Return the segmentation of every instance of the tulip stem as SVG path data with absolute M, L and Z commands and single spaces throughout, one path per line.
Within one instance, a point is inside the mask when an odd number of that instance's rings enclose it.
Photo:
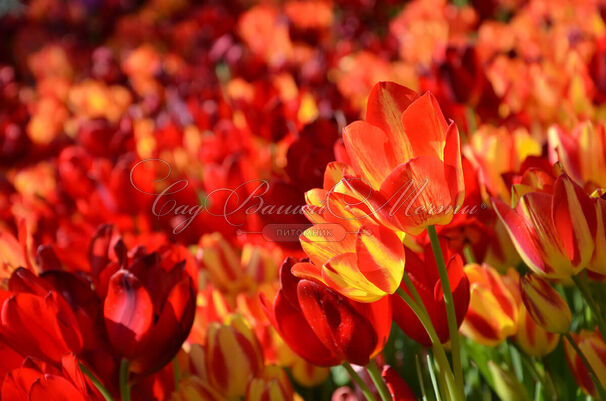
M 130 393 L 129 376 L 129 372 L 130 364 L 128 360 L 122 359 L 120 366 L 119 377 L 119 383 L 120 389 L 121 401 L 130 401 Z
M 586 357 L 576 342 L 570 334 L 566 332 L 565 337 L 573 348 L 585 366 L 588 371 L 591 378 L 596 388 L 596 392 L 599 397 L 597 398 L 602 400 L 602 394 L 604 394 L 604 390 L 599 380 L 599 376 L 596 373 Z
M 429 225 L 427 230 L 438 269 L 441 284 L 443 292 L 447 315 L 450 338 L 453 367 L 455 382 L 457 388 L 460 396 L 463 397 L 464 389 L 462 368 L 460 350 L 460 342 L 453 296 L 445 263 L 435 226 Z
M 350 377 L 360 389 L 364 395 L 367 401 L 377 401 L 373 394 L 371 392 L 369 388 L 348 362 L 344 362 L 342 365 L 347 371 Z
M 79 361 L 78 364 L 83 374 L 87 376 L 91 381 L 97 390 L 99 391 L 106 401 L 113 401 L 113 398 L 107 389 L 103 385 L 97 377 L 84 365 Z
M 392 401 L 392 398 L 386 385 L 382 377 L 374 360 L 371 359 L 369 363 L 366 368 L 368 372 L 370 377 L 378 391 L 381 397 L 382 401 Z
M 403 278 L 405 284 L 415 299 L 412 299 L 400 286 L 396 291 L 399 295 L 413 311 L 419 319 L 426 330 L 431 340 L 433 346 L 434 356 L 437 360 L 441 375 L 446 380 L 446 387 L 442 390 L 453 395 L 454 389 L 453 377 L 446 354 L 424 305 L 420 296 L 406 272 L 405 271 Z M 464 398 L 458 398 L 462 400 Z
M 578 275 L 571 277 L 576 286 L 580 291 L 582 296 L 592 313 L 596 320 L 602 338 L 606 343 L 606 324 L 605 322 L 599 306 L 595 301 L 593 297 L 590 289 L 586 279 L 586 272 L 584 271 Z

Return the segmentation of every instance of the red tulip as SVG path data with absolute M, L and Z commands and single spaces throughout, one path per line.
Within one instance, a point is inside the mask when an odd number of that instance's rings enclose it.
M 195 312 L 195 296 L 190 277 L 184 270 L 184 263 L 178 263 L 171 267 L 164 267 L 157 253 L 150 253 L 139 257 L 128 266 L 117 271 L 111 277 L 104 303 L 104 318 L 109 340 L 120 356 L 131 361 L 131 370 L 137 373 L 149 373 L 159 369 L 171 360 L 178 351 L 188 335 L 192 325 Z M 126 263 L 123 258 L 122 265 Z
M 2 383 L 0 399 L 8 401 L 28 401 L 32 400 L 59 401 L 91 401 L 102 400 L 101 396 L 90 381 L 83 375 L 73 354 L 67 354 L 57 366 L 32 359 L 25 360 L 22 366 L 9 372 Z
M 387 340 L 391 324 L 391 304 L 386 297 L 374 303 L 359 303 L 348 299 L 320 283 L 305 279 L 298 279 L 290 271 L 296 260 L 292 258 L 287 258 L 280 269 L 281 287 L 272 304 L 263 296 L 261 300 L 269 318 L 284 340 L 295 352 L 308 361 L 319 366 L 330 366 L 339 364 L 345 361 L 360 365 L 366 365 L 370 359 L 380 352 Z
M 406 253 L 406 265 L 405 270 L 418 292 L 428 312 L 439 339 L 443 343 L 449 341 L 449 331 L 444 298 L 434 255 L 431 246 L 426 245 L 423 259 L 407 248 Z M 453 294 L 458 326 L 461 324 L 466 314 L 470 299 L 469 282 L 464 272 L 462 258 L 457 254 L 446 252 L 447 270 Z M 431 346 L 431 341 L 424 327 L 415 314 L 399 295 L 395 294 L 391 296 L 394 320 L 409 337 L 425 346 Z M 403 282 L 400 287 L 406 292 L 411 295 Z M 442 249 L 449 250 L 443 243 Z

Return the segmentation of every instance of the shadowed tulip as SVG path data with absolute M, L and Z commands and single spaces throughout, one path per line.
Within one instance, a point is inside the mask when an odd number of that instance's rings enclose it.
M 191 277 L 184 271 L 185 261 L 169 267 L 163 267 L 159 254 L 151 253 L 142 255 L 125 268 L 121 268 L 111 276 L 103 306 L 105 325 L 110 343 L 118 351 L 119 355 L 131 361 L 130 370 L 136 373 L 149 374 L 161 368 L 173 358 L 187 337 L 192 326 L 195 312 L 195 297 Z M 120 263 L 124 266 L 127 262 L 124 254 Z

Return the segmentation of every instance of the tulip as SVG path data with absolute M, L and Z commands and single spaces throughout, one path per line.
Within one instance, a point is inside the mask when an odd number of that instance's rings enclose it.
M 130 361 L 130 371 L 148 374 L 161 368 L 173 358 L 187 337 L 192 326 L 195 312 L 195 297 L 190 276 L 184 270 L 184 262 L 167 268 L 162 265 L 160 257 L 155 253 L 139 256 L 126 268 L 121 268 L 111 276 L 103 306 L 104 321 L 110 343 L 121 357 Z
M 349 166 L 335 162 L 328 165 L 324 174 L 324 189 L 317 188 L 306 192 L 307 205 L 304 209 L 306 216 L 315 225 L 308 229 L 300 236 L 301 246 L 311 260 L 311 263 L 300 263 L 294 267 L 293 272 L 296 276 L 322 282 L 343 295 L 359 302 L 373 302 L 396 291 L 401 281 L 404 267 L 404 255 L 401 238 L 391 230 L 377 223 L 369 209 L 352 194 L 341 182 L 345 174 L 352 172 Z
M 423 260 L 416 254 L 406 248 L 406 273 L 413 283 L 423 302 L 440 341 L 445 344 L 449 339 L 449 331 L 443 293 L 434 255 L 431 246 L 426 245 Z M 463 322 L 469 303 L 469 282 L 464 272 L 462 258 L 457 254 L 450 254 L 447 258 L 447 270 L 453 294 L 458 326 Z M 431 340 L 425 328 L 414 312 L 399 295 L 391 296 L 394 320 L 407 335 L 424 346 L 431 346 Z M 412 296 L 412 295 L 406 286 L 402 284 L 400 288 Z M 448 250 L 444 243 L 442 249 Z
M 253 332 L 243 318 L 238 315 L 234 315 L 223 325 L 213 322 L 209 327 L 207 343 L 204 349 L 204 370 L 208 383 L 221 394 L 227 398 L 241 397 L 245 395 L 249 381 L 260 372 L 264 365 L 261 347 Z M 200 365 L 199 361 L 196 365 Z
M 292 258 L 287 258 L 280 269 L 280 288 L 272 304 L 263 295 L 261 298 L 266 314 L 283 339 L 293 351 L 311 363 L 321 366 L 333 366 L 345 361 L 359 365 L 365 365 L 381 351 L 387 340 L 391 324 L 391 305 L 387 297 L 373 303 L 361 303 L 350 300 L 322 284 L 310 280 L 297 278 L 291 273 L 296 261 Z
M 464 149 L 464 153 L 479 170 L 480 182 L 491 195 L 500 197 L 502 199 L 510 199 L 510 189 L 503 176 L 506 173 L 518 171 L 526 157 L 534 155 L 538 157 L 541 153 L 541 145 L 533 139 L 525 129 L 521 128 L 511 132 L 505 127 L 494 127 L 487 125 L 480 127 L 470 139 L 470 143 Z
M 529 274 L 520 278 L 521 297 L 526 308 L 531 316 L 542 328 L 551 333 L 558 333 L 563 334 L 568 332 L 572 319 L 572 315 L 567 303 L 559 293 L 553 289 L 548 282 L 536 275 Z
M 423 231 L 427 226 L 448 224 L 457 210 L 461 207 L 464 199 L 464 182 L 460 150 L 460 139 L 458 129 L 454 123 L 447 123 L 434 96 L 428 92 L 420 96 L 407 88 L 390 82 L 379 82 L 373 88 L 368 99 L 365 121 L 357 121 L 344 128 L 344 143 L 355 173 L 362 179 L 347 176 L 343 181 L 359 199 L 365 202 L 379 220 L 392 229 L 416 235 Z
M 12 348 L 24 356 L 30 356 L 50 362 L 59 363 L 64 356 L 74 352 L 79 352 L 83 346 L 83 339 L 76 316 L 64 298 L 55 291 L 49 291 L 42 295 L 23 292 L 17 293 L 12 293 L 8 291 L 0 291 L 0 303 L 1 307 L 0 324 L 0 337 Z
M 590 122 L 583 122 L 576 125 L 571 132 L 566 132 L 559 127 L 555 126 L 551 127 L 548 132 L 548 142 L 550 153 L 550 159 L 552 163 L 560 162 L 566 170 L 576 182 L 592 184 L 594 187 L 606 187 L 606 130 L 604 125 L 596 125 Z
M 77 360 L 73 354 L 66 354 L 57 366 L 33 359 L 28 359 L 24 361 L 22 366 L 12 370 L 7 374 L 2 383 L 0 398 L 7 401 L 54 400 L 100 401 L 102 397 L 80 370 Z
M 274 365 L 270 365 L 265 367 L 262 373 L 256 377 L 252 379 L 248 385 L 245 398 L 246 401 L 261 401 L 265 400 L 274 401 L 289 401 L 293 399 L 293 390 L 287 374 L 282 368 Z
M 606 345 L 597 329 L 594 331 L 581 330 L 579 334 L 571 334 L 572 337 L 596 374 L 598 380 L 602 386 L 606 388 Z M 589 372 L 579 356 L 569 342 L 565 340 L 565 350 L 568 364 L 577 383 L 585 393 L 595 396 L 597 392 L 595 385 L 591 378 Z
M 557 346 L 561 335 L 549 332 L 536 323 L 535 319 L 531 317 L 526 308 L 523 304 L 521 304 L 518 317 L 518 330 L 515 337 L 518 344 L 525 353 L 531 356 L 538 357 L 542 357 L 552 352 Z
M 595 210 L 588 195 L 566 175 L 562 173 L 554 183 L 552 195 L 539 192 L 531 192 L 523 194 L 514 210 L 498 199 L 493 199 L 494 209 L 507 228 L 510 237 L 522 259 L 534 272 L 547 278 L 563 278 L 576 274 L 588 265 L 593 255 L 595 230 Z
M 518 317 L 518 304 L 514 295 L 508 288 L 502 276 L 493 268 L 487 265 L 470 264 L 464 268 L 470 284 L 470 300 L 469 307 L 461 328 L 462 333 L 478 343 L 489 346 L 495 346 L 517 331 Z

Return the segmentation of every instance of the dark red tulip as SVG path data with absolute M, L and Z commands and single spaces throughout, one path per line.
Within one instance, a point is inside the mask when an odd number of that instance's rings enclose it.
M 406 248 L 406 265 L 405 270 L 418 292 L 429 314 L 434 327 L 441 342 L 443 343 L 449 341 L 449 334 L 447 317 L 441 283 L 434 256 L 430 245 L 428 244 L 425 249 L 423 258 Z M 469 281 L 464 273 L 462 258 L 457 254 L 452 254 L 442 241 L 442 249 L 445 253 L 445 257 L 450 284 L 453 294 L 458 326 L 463 322 L 469 302 Z M 425 346 L 431 346 L 431 341 L 425 329 L 414 313 L 399 295 L 395 294 L 391 296 L 393 304 L 394 320 L 410 338 Z M 400 287 L 411 295 L 403 281 Z
M 193 323 L 195 308 L 195 295 L 191 278 L 185 270 L 185 261 L 168 267 L 163 265 L 161 257 L 156 253 L 149 253 L 137 258 L 125 268 L 126 260 L 121 260 L 122 267 L 110 277 L 103 308 L 105 324 L 110 342 L 119 355 L 131 361 L 131 372 L 148 374 L 161 368 L 173 358 L 187 337 Z M 116 254 L 122 253 L 117 245 Z
M 373 303 L 360 303 L 349 300 L 322 284 L 309 280 L 301 280 L 292 275 L 291 268 L 297 261 L 293 258 L 287 258 L 282 265 L 280 271 L 281 287 L 272 305 L 262 295 L 262 303 L 269 318 L 284 340 L 295 352 L 308 361 L 319 366 L 332 366 L 346 361 L 359 365 L 365 365 L 382 350 L 389 334 L 391 323 L 391 307 L 388 297 Z

